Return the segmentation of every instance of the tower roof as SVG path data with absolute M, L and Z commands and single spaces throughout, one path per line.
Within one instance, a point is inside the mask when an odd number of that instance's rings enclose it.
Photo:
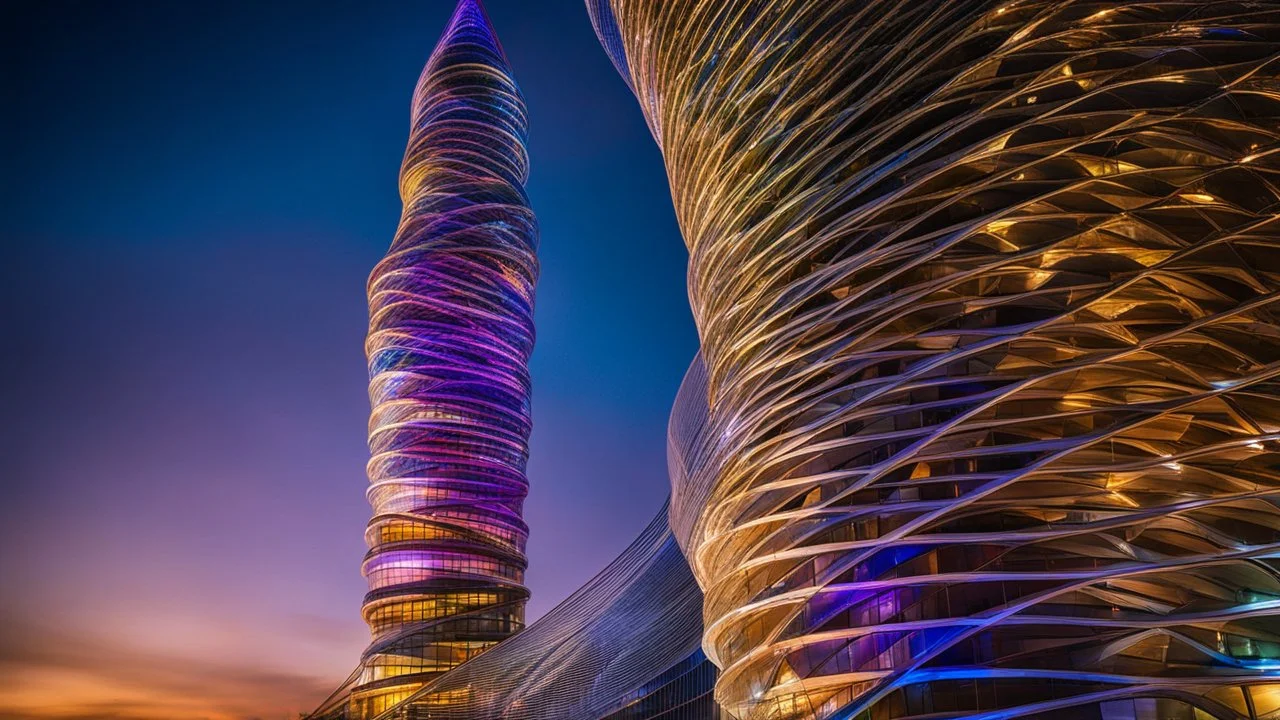
M 507 58 L 490 20 L 480 0 L 459 0 L 447 26 L 432 53 L 428 68 L 450 62 L 482 62 L 500 69 L 510 75 Z

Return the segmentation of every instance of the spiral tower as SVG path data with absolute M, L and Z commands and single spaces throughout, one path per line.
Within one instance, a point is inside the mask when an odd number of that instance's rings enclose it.
M 461 0 L 422 74 L 414 94 L 410 137 L 399 180 L 404 213 L 389 252 L 373 271 L 368 286 L 370 325 L 366 345 L 370 376 L 369 497 L 374 513 L 365 536 L 370 549 L 361 568 L 370 585 L 362 610 L 373 636 L 350 694 L 350 715 L 366 718 L 381 713 L 431 680 L 521 629 L 528 592 L 523 585 L 527 528 L 520 515 L 528 486 L 525 474 L 530 428 L 530 379 L 527 365 L 534 341 L 532 314 L 537 273 L 536 223 L 523 188 L 528 173 L 526 109 L 494 32 L 478 0 Z
M 597 34 L 636 95 L 665 159 L 676 213 L 690 253 L 689 295 L 702 346 L 671 418 L 672 523 L 705 594 L 703 650 L 721 668 L 716 699 L 740 720 L 931 718 L 1126 720 L 1280 718 L 1280 70 L 1280 2 L 1152 0 L 1124 3 L 1081 0 L 587 0 Z

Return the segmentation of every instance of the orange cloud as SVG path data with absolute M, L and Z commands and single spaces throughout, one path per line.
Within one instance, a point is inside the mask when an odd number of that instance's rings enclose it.
M 264 667 L 251 656 L 240 662 L 207 659 L 142 650 L 106 641 L 101 637 L 6 624 L 0 639 L 0 720 L 266 720 L 293 720 L 327 696 L 336 679 Z

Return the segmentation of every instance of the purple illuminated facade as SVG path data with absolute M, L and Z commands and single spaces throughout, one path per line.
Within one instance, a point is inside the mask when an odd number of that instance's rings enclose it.
M 369 499 L 375 511 L 365 536 L 370 549 L 362 568 L 370 586 L 362 611 L 374 638 L 352 675 L 309 716 L 309 720 L 715 720 L 722 717 L 712 697 L 716 670 L 700 651 L 702 596 L 667 524 L 665 509 L 615 562 L 524 631 L 526 527 L 521 517 L 530 422 L 528 361 L 534 338 L 532 311 L 537 273 L 536 224 L 523 188 L 527 175 L 526 110 L 501 48 L 478 0 L 460 0 L 448 27 L 429 60 L 415 91 L 410 138 L 400 178 L 404 209 L 396 239 L 369 279 L 370 327 L 367 342 L 371 395 Z
M 530 423 L 530 382 L 527 364 L 534 341 L 532 314 L 537 273 L 536 224 L 523 187 L 528 174 L 526 108 L 484 11 L 475 0 L 462 0 L 421 75 L 413 100 L 411 134 L 399 179 L 404 211 L 392 247 L 372 273 L 368 287 L 370 325 L 366 345 L 370 376 L 369 499 L 374 513 L 365 536 L 370 549 L 361 568 L 370 585 L 362 610 L 374 636 L 357 672 L 328 705 L 330 711 L 366 719 L 382 713 L 431 680 L 521 629 L 528 592 L 523 584 L 527 528 L 520 515 L 528 487 L 525 471 Z

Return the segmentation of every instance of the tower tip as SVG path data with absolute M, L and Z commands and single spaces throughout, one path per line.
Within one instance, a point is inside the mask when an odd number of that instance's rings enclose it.
M 505 63 L 505 53 L 498 38 L 481 0 L 458 0 L 449 22 L 436 47 L 434 54 L 440 54 L 444 48 L 462 43 L 478 44 L 492 48 Z

